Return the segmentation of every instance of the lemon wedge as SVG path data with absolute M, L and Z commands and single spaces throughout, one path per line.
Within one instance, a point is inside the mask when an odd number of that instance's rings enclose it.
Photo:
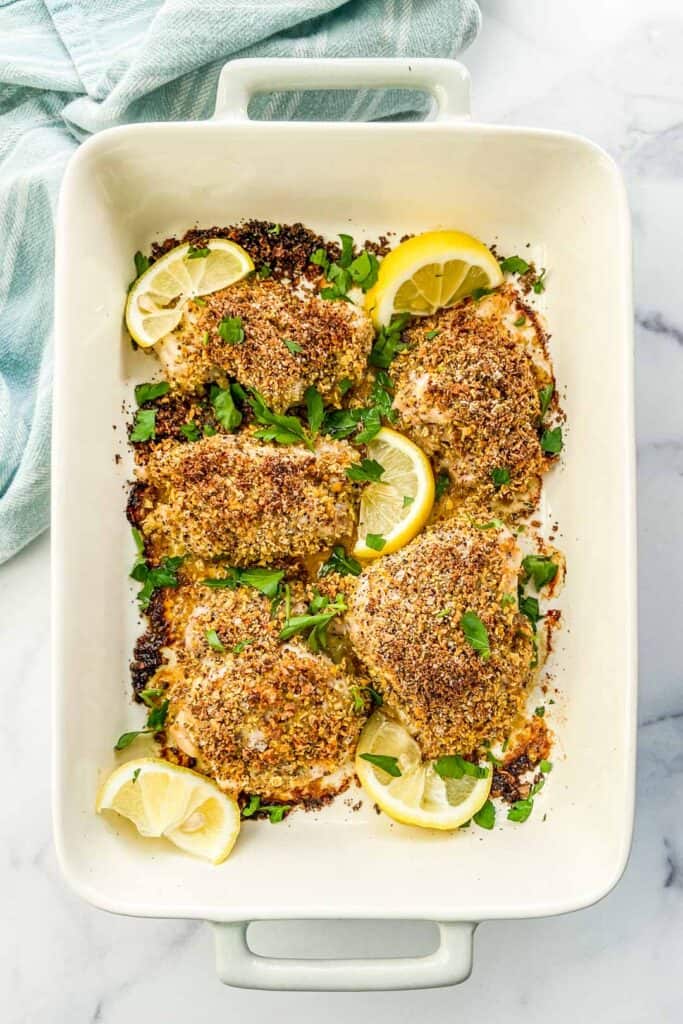
M 187 243 L 175 247 L 158 260 L 135 281 L 128 297 L 125 313 L 126 328 L 140 347 L 150 347 L 175 328 L 179 323 L 188 300 L 206 295 L 232 285 L 254 270 L 253 260 L 242 247 L 227 239 L 213 238 L 202 243 L 201 247 L 193 247 Z
M 361 734 L 356 755 L 355 768 L 363 788 L 383 812 L 400 823 L 439 830 L 454 830 L 470 820 L 485 804 L 489 796 L 492 780 L 492 771 L 487 767 L 485 779 L 464 774 L 459 778 L 441 776 L 434 767 L 442 762 L 424 762 L 418 745 L 403 726 L 380 711 L 373 714 Z
M 430 515 L 434 500 L 434 476 L 429 461 L 421 449 L 403 435 L 389 428 L 382 428 L 367 446 L 368 458 L 379 463 L 383 470 L 380 480 L 367 485 L 362 492 L 359 517 L 358 538 L 353 552 L 356 557 L 369 559 L 398 550 L 410 541 L 422 528 Z
M 240 831 L 240 811 L 237 803 L 225 794 L 212 782 L 198 773 L 157 758 L 140 758 L 121 765 L 111 773 L 100 789 L 96 806 L 97 812 L 112 810 L 133 822 L 140 834 L 146 837 L 164 837 L 183 850 L 216 864 L 225 860 L 231 851 Z
M 452 306 L 479 289 L 491 289 L 499 286 L 504 279 L 498 262 L 487 247 L 473 236 L 457 231 L 434 231 L 415 236 L 401 243 L 382 260 L 376 284 L 366 294 L 365 306 L 377 327 L 388 325 L 394 314 L 407 313 L 415 316 L 430 315 L 440 309 Z

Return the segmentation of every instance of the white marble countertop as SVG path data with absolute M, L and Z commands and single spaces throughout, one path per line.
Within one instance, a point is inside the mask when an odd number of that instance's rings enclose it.
M 569 4 L 554 0 L 482 0 L 485 22 L 480 38 L 464 58 L 472 73 L 474 114 L 482 120 L 568 129 L 587 135 L 609 150 L 624 170 L 633 214 L 636 281 L 641 684 L 637 822 L 632 858 L 620 885 L 597 906 L 575 914 L 547 920 L 482 924 L 476 936 L 474 975 L 460 988 L 413 993 L 327 995 L 244 992 L 221 987 L 214 974 L 212 936 L 202 923 L 117 918 L 90 908 L 64 886 L 52 848 L 49 800 L 49 538 L 42 537 L 0 571 L 1 675 L 8 697 L 0 723 L 4 807 L 0 820 L 0 894 L 3 913 L 0 966 L 3 1018 L 9 1022 L 129 1024 L 152 1018 L 171 1024 L 229 1019 L 343 1022 L 354 1016 L 385 1024 L 414 1018 L 501 1020 L 568 1024 L 589 1016 L 606 1024 L 672 1024 L 683 1019 L 683 822 L 680 808 L 683 767 L 683 697 L 678 649 L 683 569 L 683 289 L 681 284 L 683 217 L 683 15 L 680 0 L 594 0 Z M 271 933 L 267 948 L 274 949 L 279 938 Z

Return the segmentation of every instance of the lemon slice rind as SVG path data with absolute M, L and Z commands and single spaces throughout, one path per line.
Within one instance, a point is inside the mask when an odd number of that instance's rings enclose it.
M 181 849 L 216 864 L 226 859 L 233 847 L 240 830 L 240 811 L 236 802 L 220 790 L 212 781 L 192 770 L 172 764 L 159 758 L 139 758 L 118 766 L 108 777 L 100 788 L 96 805 L 97 813 L 110 809 L 131 821 L 143 837 L 164 837 Z
M 190 254 L 191 244 L 185 243 L 175 247 L 154 263 L 135 281 L 128 296 L 125 313 L 126 326 L 131 336 L 141 348 L 149 348 L 174 329 L 180 321 L 189 300 L 209 294 L 236 283 L 254 270 L 253 260 L 242 247 L 227 239 L 213 237 L 202 244 L 202 248 L 209 248 L 209 255 L 193 258 Z

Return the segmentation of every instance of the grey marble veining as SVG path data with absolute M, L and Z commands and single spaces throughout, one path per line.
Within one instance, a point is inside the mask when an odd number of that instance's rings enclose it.
M 683 1019 L 683 893 L 683 673 L 680 650 L 683 565 L 683 258 L 683 10 L 679 0 L 597 0 L 568 4 L 553 0 L 482 0 L 486 27 L 465 59 L 473 75 L 474 115 L 482 120 L 562 128 L 591 136 L 614 156 L 624 169 L 634 221 L 640 572 L 641 689 L 637 818 L 633 854 L 621 884 L 600 904 L 576 914 L 547 920 L 484 924 L 477 933 L 474 976 L 457 990 L 369 995 L 266 994 L 224 990 L 214 978 L 212 936 L 202 923 L 121 919 L 91 909 L 65 888 L 57 870 L 51 839 L 49 800 L 49 544 L 45 536 L 0 571 L 0 674 L 6 695 L 0 722 L 0 752 L 4 804 L 0 822 L 0 890 L 3 924 L 0 934 L 0 1015 L 11 1024 L 85 1023 L 128 1024 L 154 1019 L 169 1024 L 229 1019 L 342 1022 L 357 1017 L 384 1024 L 413 1020 L 470 1019 L 568 1023 L 589 1017 L 607 1024 L 673 1024 Z

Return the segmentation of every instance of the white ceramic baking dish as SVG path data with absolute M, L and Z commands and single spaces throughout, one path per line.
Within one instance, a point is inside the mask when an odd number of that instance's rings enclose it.
M 632 826 L 635 748 L 636 654 L 631 272 L 628 211 L 618 170 L 606 154 L 588 141 L 568 134 L 473 123 L 468 118 L 468 75 L 461 65 L 447 61 L 270 61 L 233 61 L 221 75 L 215 119 L 204 123 L 139 124 L 106 131 L 82 145 L 69 167 L 61 195 L 57 234 L 55 398 L 53 480 L 53 582 L 55 743 L 54 810 L 57 850 L 67 880 L 85 899 L 106 910 L 134 915 L 198 918 L 216 922 L 219 974 L 228 983 L 252 987 L 341 989 L 423 987 L 458 982 L 470 972 L 473 925 L 484 919 L 554 915 L 591 904 L 615 885 L 627 860 Z M 560 521 L 569 570 L 563 601 L 564 627 L 549 667 L 564 697 L 548 715 L 557 738 L 554 773 L 524 826 L 505 823 L 490 833 L 434 834 L 395 825 L 369 808 L 353 814 L 342 799 L 320 814 L 296 813 L 276 828 L 267 823 L 248 825 L 230 859 L 218 869 L 182 855 L 161 841 L 141 840 L 126 823 L 94 816 L 97 782 L 116 763 L 111 744 L 119 733 L 140 723 L 141 711 L 130 703 L 128 661 L 139 626 L 127 573 L 134 551 L 123 513 L 129 476 L 122 405 L 136 381 L 149 378 L 152 363 L 132 351 L 122 331 L 122 305 L 135 250 L 193 224 L 227 224 L 246 217 L 303 222 L 331 235 L 346 230 L 358 236 L 456 226 L 514 253 L 531 243 L 548 269 L 547 314 L 552 331 L 552 352 L 568 420 L 566 452 L 546 484 L 546 513 Z M 440 923 L 441 946 L 428 958 L 301 962 L 256 957 L 245 944 L 246 921 L 292 919 L 424 919 Z M 248 120 L 247 103 L 253 92 L 271 89 L 378 87 L 424 87 L 434 96 L 436 116 L 426 123 L 267 123 Z

